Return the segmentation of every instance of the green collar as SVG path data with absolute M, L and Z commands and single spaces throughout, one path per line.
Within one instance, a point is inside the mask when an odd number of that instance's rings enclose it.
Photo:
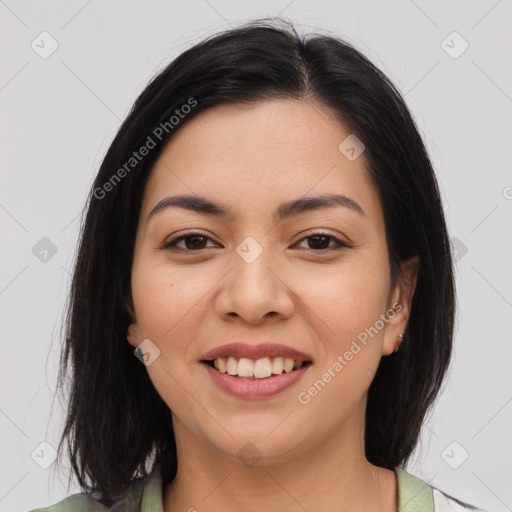
M 432 488 L 428 484 L 399 467 L 395 467 L 394 469 L 398 482 L 399 508 L 399 512 L 434 512 L 434 501 Z

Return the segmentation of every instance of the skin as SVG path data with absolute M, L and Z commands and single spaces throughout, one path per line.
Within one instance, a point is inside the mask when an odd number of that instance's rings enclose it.
M 383 214 L 378 194 L 367 173 L 364 154 L 350 162 L 337 147 L 350 134 L 325 106 L 305 100 L 273 100 L 246 106 L 233 104 L 209 109 L 183 125 L 166 146 L 155 165 L 144 192 L 132 268 L 132 291 L 136 317 L 129 329 L 128 342 L 135 348 L 148 337 L 161 353 L 146 369 L 157 391 L 171 410 L 178 455 L 178 473 L 165 490 L 164 510 L 253 511 L 373 510 L 390 512 L 399 509 L 395 472 L 369 464 L 364 455 L 364 432 L 367 392 L 381 358 L 391 355 L 407 324 L 419 263 L 415 258 L 403 264 L 404 277 L 391 282 Z M 293 347 L 312 356 L 314 363 L 300 381 L 275 397 L 250 401 L 230 396 L 215 385 L 199 361 L 207 350 L 239 339 L 255 345 L 266 339 Z M 340 372 L 307 405 L 298 402 L 297 393 L 308 390 L 365 329 L 398 302 L 402 307 Z M 343 206 L 307 212 L 276 223 L 270 216 L 282 202 L 334 192 L 347 195 L 362 207 L 365 216 Z M 200 195 L 232 209 L 231 217 L 221 219 L 171 206 L 147 221 L 148 212 L 164 197 L 178 194 Z M 238 255 L 235 248 L 249 235 L 264 249 L 261 255 L 250 264 Z M 163 243 L 190 231 L 197 231 L 209 238 L 179 242 L 180 252 L 160 248 Z M 256 447 L 262 457 L 252 465 L 244 465 L 236 454 L 249 442 Z M 332 238 L 317 243 L 309 238 L 320 230 L 354 247 L 335 250 L 321 248 L 337 246 Z

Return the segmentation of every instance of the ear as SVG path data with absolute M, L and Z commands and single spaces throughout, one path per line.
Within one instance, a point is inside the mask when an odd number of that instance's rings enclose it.
M 390 298 L 388 304 L 387 312 L 388 320 L 386 325 L 382 350 L 382 355 L 389 355 L 393 353 L 395 349 L 397 341 L 400 340 L 399 335 L 404 333 L 410 316 L 412 300 L 416 287 L 420 264 L 418 254 L 401 264 L 401 273 L 397 275 L 395 284 L 390 292 Z
M 137 348 L 140 344 L 142 340 L 141 336 L 140 335 L 140 331 L 137 323 L 136 320 L 132 320 L 134 321 L 129 325 L 127 332 L 127 336 L 126 338 L 130 345 L 131 345 L 135 348 Z

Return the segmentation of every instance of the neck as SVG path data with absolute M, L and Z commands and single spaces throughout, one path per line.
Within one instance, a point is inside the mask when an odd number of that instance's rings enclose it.
M 360 413 L 354 412 L 349 422 L 344 423 L 333 433 L 324 433 L 310 449 L 296 448 L 297 455 L 274 463 L 262 458 L 253 465 L 245 465 L 239 460 L 221 453 L 197 440 L 177 418 L 173 418 L 178 460 L 178 470 L 175 477 L 165 490 L 164 511 L 169 512 L 207 508 L 209 512 L 232 510 L 280 512 L 284 510 L 333 510 L 344 512 L 363 509 L 384 512 L 392 512 L 398 509 L 397 481 L 394 471 L 374 466 L 367 461 L 364 454 L 364 409 Z

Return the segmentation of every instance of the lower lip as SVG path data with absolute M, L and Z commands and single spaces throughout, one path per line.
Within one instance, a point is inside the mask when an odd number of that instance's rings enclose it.
M 237 397 L 247 399 L 257 399 L 271 397 L 281 392 L 295 384 L 301 378 L 311 365 L 310 363 L 289 373 L 285 373 L 262 379 L 247 379 L 233 376 L 219 371 L 205 363 L 201 363 L 214 381 L 223 391 Z

